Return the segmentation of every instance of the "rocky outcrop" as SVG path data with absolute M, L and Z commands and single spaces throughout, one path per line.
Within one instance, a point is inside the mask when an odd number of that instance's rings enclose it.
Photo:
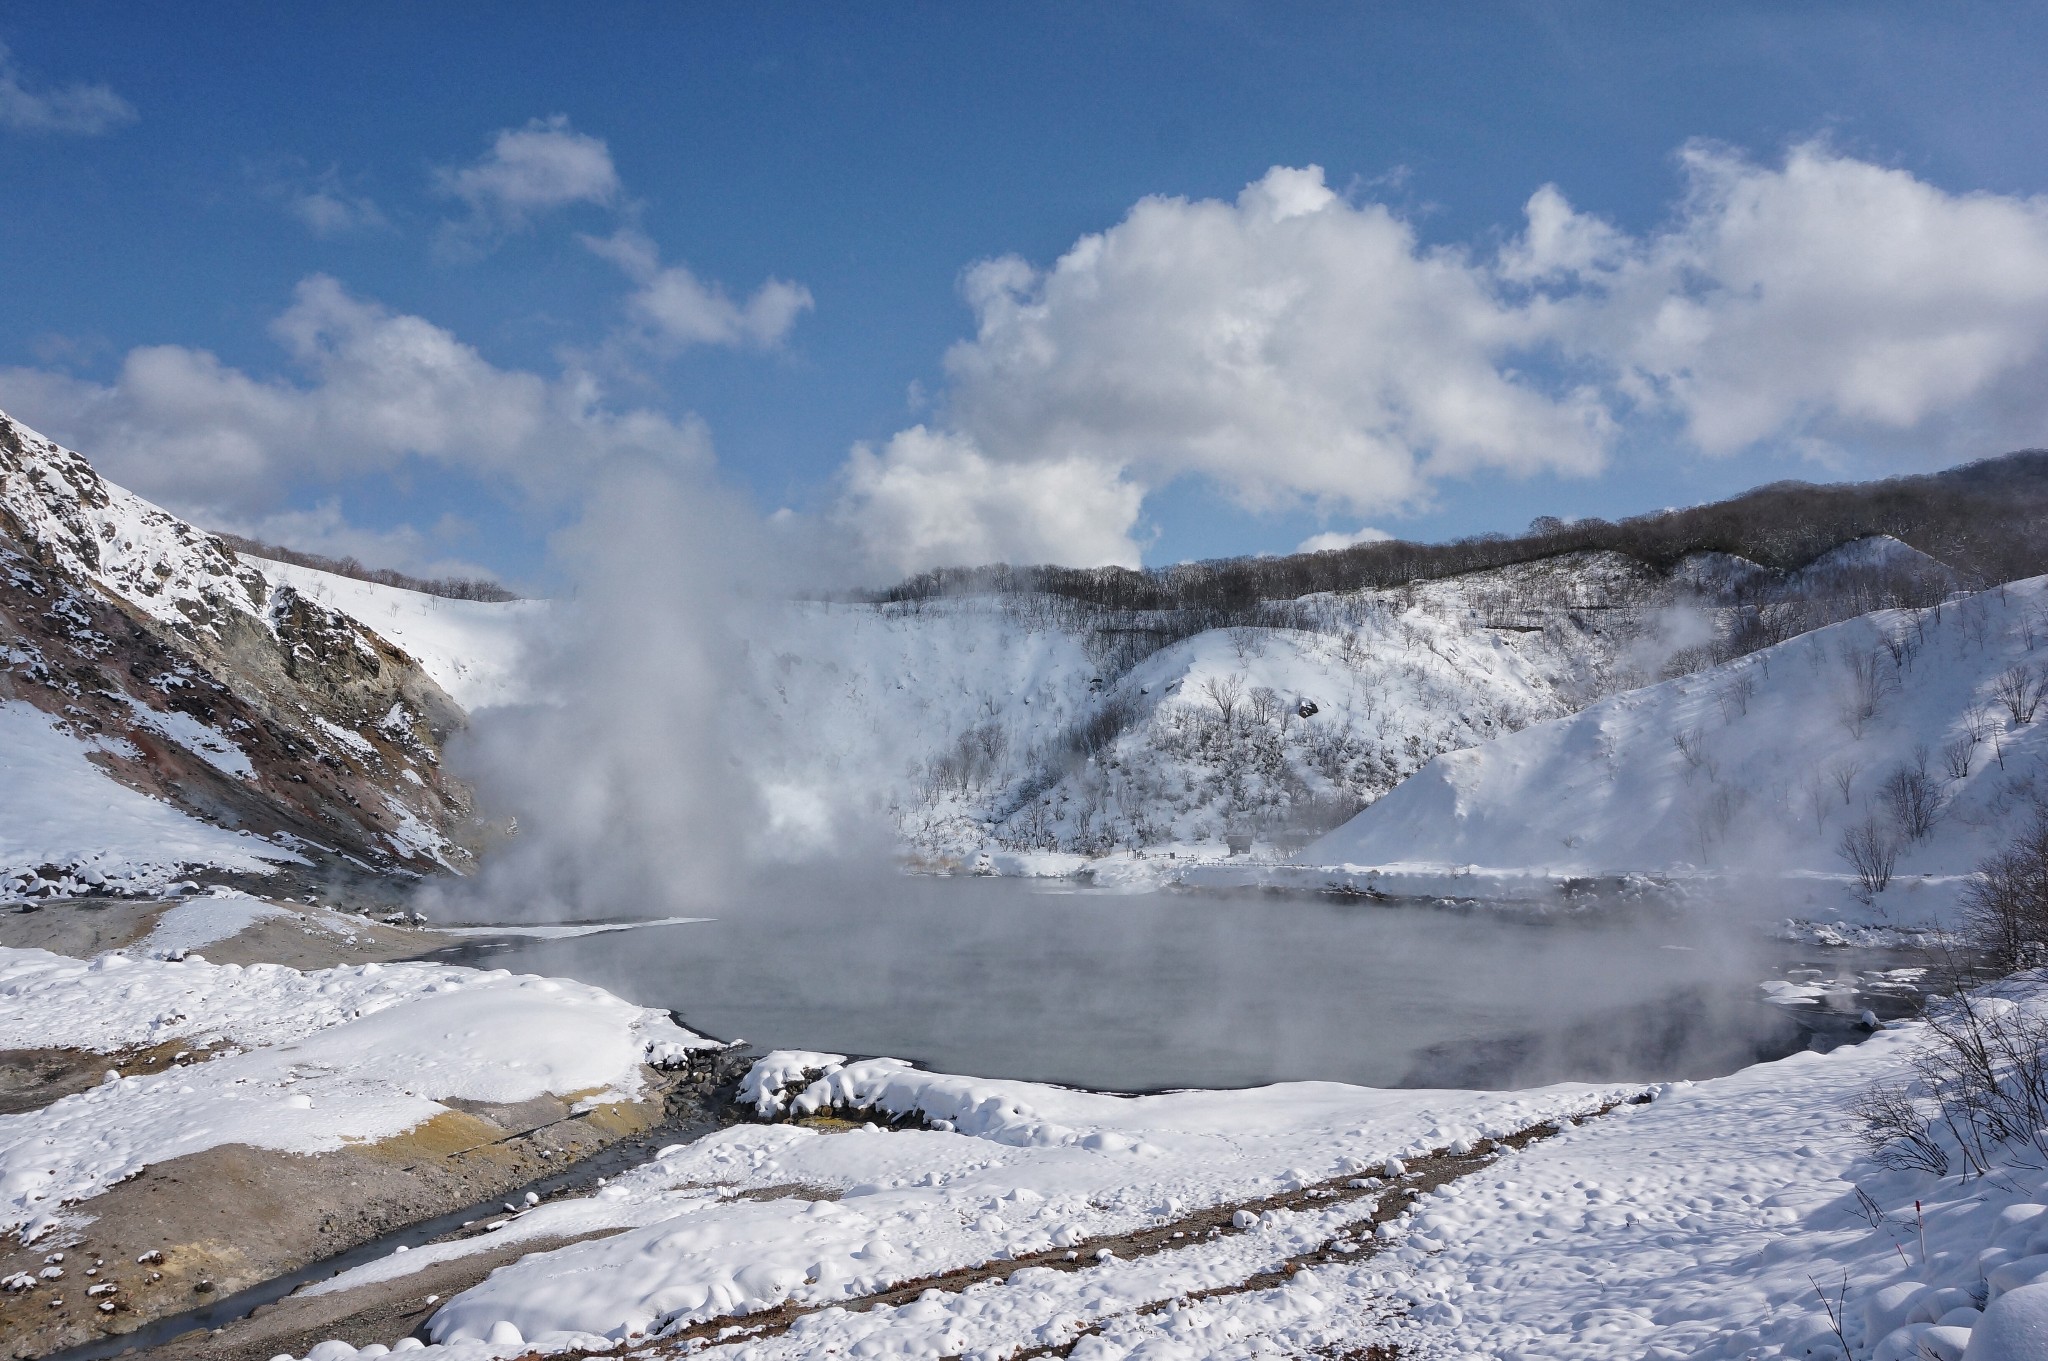
M 292 849 L 323 872 L 463 869 L 476 849 L 468 792 L 440 767 L 441 744 L 465 721 L 461 710 L 403 651 L 351 618 L 263 578 L 219 540 L 100 477 L 83 458 L 0 414 L 0 698 L 33 704 L 97 747 L 92 759 L 118 780 L 221 826 L 248 831 Z M 45 884 L 61 882 L 66 866 L 49 866 L 37 876 Z

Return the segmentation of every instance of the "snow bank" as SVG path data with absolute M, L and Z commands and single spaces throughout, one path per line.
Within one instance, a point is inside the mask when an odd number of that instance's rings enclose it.
M 374 964 L 304 973 L 276 965 L 213 965 L 189 955 L 181 962 L 133 959 L 116 951 L 85 962 L 37 950 L 0 949 L 0 1030 L 12 1048 L 64 1047 L 103 1051 L 189 1040 L 194 1060 L 145 1077 L 119 1077 L 35 1111 L 0 1118 L 0 1231 L 41 1232 L 65 1204 L 86 1200 L 153 1163 L 229 1143 L 307 1154 L 396 1135 L 444 1112 L 449 1099 L 512 1103 L 550 1093 L 603 1101 L 633 1098 L 642 1090 L 642 1064 L 653 1045 L 707 1046 L 667 1017 L 583 984 L 425 964 Z M 243 1050 L 204 1059 L 208 1047 Z
M 406 652 L 436 684 L 468 712 L 527 698 L 520 665 L 525 647 L 551 607 L 544 601 L 485 602 L 449 599 L 248 555 L 245 559 L 274 586 L 287 585 L 309 599 L 348 616 Z
M 0 894 L 37 878 L 40 867 L 55 866 L 72 881 L 74 893 L 101 886 L 129 893 L 161 888 L 195 865 L 266 874 L 276 862 L 299 862 L 301 858 L 265 842 L 206 824 L 167 804 L 119 783 L 87 758 L 101 747 L 94 741 L 79 739 L 39 709 L 20 701 L 0 700 Z
M 1925 923 L 1950 912 L 1962 877 L 2011 835 L 2015 820 L 2042 791 L 2048 722 L 2015 723 L 1995 694 L 2010 668 L 2048 663 L 2048 579 L 2034 579 L 1923 611 L 1884 611 L 1827 628 L 1702 673 L 1613 697 L 1574 716 L 1545 722 L 1479 747 L 1440 756 L 1382 800 L 1300 853 L 1303 865 L 1334 867 L 1344 882 L 1437 890 L 1447 878 L 1463 878 L 1469 893 L 1493 883 L 1649 875 L 1663 879 L 1776 877 L 1775 894 L 1814 913 L 1852 911 L 1858 885 L 1838 847 L 1845 830 L 1869 817 L 1892 822 L 1883 787 L 1901 771 L 1923 771 L 1936 808 L 1931 833 L 1902 845 L 1892 886 L 1876 898 L 1880 914 Z

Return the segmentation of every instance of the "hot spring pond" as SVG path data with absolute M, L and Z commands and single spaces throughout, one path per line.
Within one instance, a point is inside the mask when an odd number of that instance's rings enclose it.
M 1493 914 L 1273 896 L 1123 895 L 1047 891 L 1011 881 L 906 879 L 881 902 L 834 904 L 830 894 L 787 895 L 706 921 L 558 940 L 478 940 L 436 958 L 581 979 L 678 1014 L 691 1028 L 763 1049 L 782 1047 L 901 1057 L 938 1070 L 1131 1091 L 1324 1079 L 1380 1086 L 1514 1087 L 1563 1080 L 1700 1078 L 1858 1035 L 1854 1010 L 1867 1005 L 1892 1016 L 1911 1008 L 1910 996 L 1860 995 L 1846 1014 L 1794 1013 L 1764 1002 L 1758 984 L 1805 966 L 1833 979 L 1926 962 L 1889 952 L 1823 949 L 1771 941 L 1753 929 L 1710 934 L 1695 922 L 1530 922 Z

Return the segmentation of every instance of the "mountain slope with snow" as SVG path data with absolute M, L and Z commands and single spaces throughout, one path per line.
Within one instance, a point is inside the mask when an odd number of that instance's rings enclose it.
M 244 565 L 220 541 L 99 477 L 84 459 L 0 414 L 0 701 L 35 707 L 96 751 L 84 771 L 110 783 L 104 801 L 121 805 L 127 792 L 157 799 L 204 824 L 270 839 L 276 862 L 324 858 L 332 870 L 462 867 L 473 835 L 465 790 L 440 770 L 439 745 L 462 720 L 451 700 L 404 652 L 351 619 Z M 93 847 L 80 843 L 77 853 L 39 862 L 45 890 L 93 859 Z
M 467 712 L 521 700 L 527 693 L 520 672 L 523 648 L 548 611 L 547 602 L 528 600 L 497 602 L 450 599 L 254 556 L 243 557 L 272 587 L 288 587 L 306 598 L 353 619 L 401 649 Z
M 906 605 L 802 604 L 752 623 L 749 750 L 782 818 L 821 829 L 855 806 L 882 812 L 913 850 L 934 864 L 1027 854 L 1054 868 L 1076 856 L 1145 850 L 1221 854 L 1226 831 L 1331 824 L 1435 755 L 1576 707 L 1633 672 L 1628 648 L 1656 630 L 1652 614 L 1662 586 L 1653 573 L 1614 555 L 1586 555 L 1412 588 L 1292 601 L 1272 625 L 1187 630 L 1172 619 L 1119 620 L 1114 630 L 1043 597 L 975 597 Z M 1167 641 L 1133 665 L 1117 659 L 1132 632 L 1159 632 Z
M 1922 919 L 1952 910 L 1954 889 L 2048 790 L 2048 689 L 2048 580 L 2035 578 L 1925 609 L 1882 611 L 1819 630 L 1718 667 L 1604 700 L 1583 712 L 1439 758 L 1358 817 L 1301 852 L 1302 864 L 1344 866 L 1347 877 L 1466 876 L 1472 893 L 1487 873 L 1551 880 L 1633 873 L 1731 878 L 1790 877 L 1824 906 L 1861 893 L 1884 914 Z M 1842 844 L 1851 833 L 1897 849 L 1890 887 L 1871 895 Z

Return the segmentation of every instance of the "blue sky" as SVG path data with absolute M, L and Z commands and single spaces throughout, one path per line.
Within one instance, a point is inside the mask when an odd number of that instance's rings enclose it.
M 542 576 L 546 533 L 575 513 L 581 470 L 622 455 L 715 466 L 765 513 L 787 507 L 878 573 L 976 555 L 1160 561 L 1269 550 L 1364 527 L 1424 538 L 1522 527 L 1534 513 L 1619 515 L 1789 476 L 1824 478 L 1923 468 L 2039 442 L 2048 272 L 2041 151 L 2048 15 L 2040 5 L 973 5 L 824 6 L 122 5 L 2 5 L 0 406 L 94 456 L 117 478 L 205 522 L 418 567 L 471 562 L 527 580 Z M 1538 244 L 1526 208 L 1545 184 L 1558 190 L 1557 236 Z M 390 427 L 418 411 L 451 428 L 426 439 Z M 1055 261 L 1104 232 L 1102 260 Z

